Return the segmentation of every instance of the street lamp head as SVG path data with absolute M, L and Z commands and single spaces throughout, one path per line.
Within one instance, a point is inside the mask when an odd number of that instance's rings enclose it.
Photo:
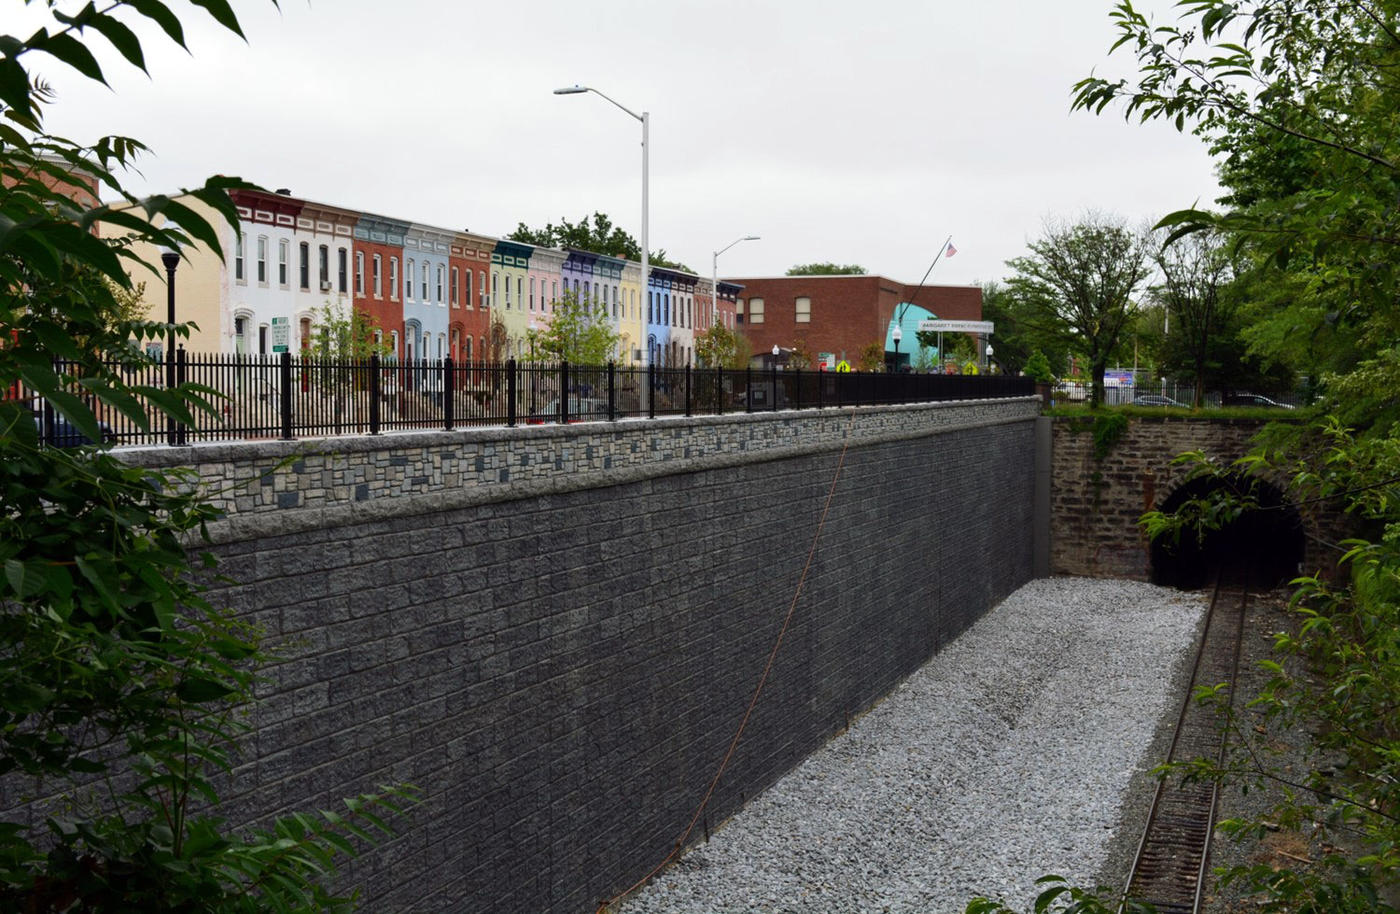
M 892 336 L 893 341 L 897 343 L 902 340 L 902 329 L 897 325 L 893 329 Z
M 590 90 L 586 87 L 575 85 L 576 86 L 559 88 L 553 90 L 553 94 L 559 95 L 582 94 L 586 93 Z
M 772 354 L 776 359 L 780 354 L 780 349 L 778 345 L 774 344 L 772 348 Z
M 169 244 L 158 245 L 158 251 L 164 264 L 168 271 L 174 271 L 180 261 L 180 253 L 179 246 L 183 233 L 179 225 L 172 220 L 167 219 L 162 227 L 162 231 L 171 237 Z

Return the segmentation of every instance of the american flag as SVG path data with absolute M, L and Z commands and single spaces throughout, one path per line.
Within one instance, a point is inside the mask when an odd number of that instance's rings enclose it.
M 951 242 L 949 242 L 946 247 L 945 256 L 951 257 L 957 254 L 957 250 Z

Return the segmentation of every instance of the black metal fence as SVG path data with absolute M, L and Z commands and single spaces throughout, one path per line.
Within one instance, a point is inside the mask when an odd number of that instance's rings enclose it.
M 383 431 L 597 421 L 669 415 L 697 415 L 1033 395 L 1033 382 L 1028 378 L 757 369 L 637 368 L 520 362 L 390 361 L 376 356 L 361 360 L 329 360 L 312 357 L 190 354 L 179 348 L 174 354 L 176 383 L 199 385 L 214 412 L 196 410 L 192 424 L 163 419 L 149 406 L 146 428 L 125 414 L 99 406 L 99 418 L 109 439 L 117 444 L 183 444 L 199 441 L 273 439 L 379 433 Z M 163 387 L 166 363 L 154 362 L 136 369 L 121 368 L 132 384 Z

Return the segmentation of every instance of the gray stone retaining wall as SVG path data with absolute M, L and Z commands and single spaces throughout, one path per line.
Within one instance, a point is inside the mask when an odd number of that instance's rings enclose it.
M 346 877 L 365 887 L 365 911 L 586 913 L 647 872 L 672 849 L 726 751 L 791 605 L 792 623 L 745 735 L 692 841 L 785 773 L 1031 575 L 1034 418 L 1039 403 L 1025 400 L 421 434 L 140 452 L 131 459 L 153 464 L 195 460 L 205 480 L 237 479 L 216 550 L 230 579 L 213 596 L 264 628 L 281 657 L 270 669 L 243 760 L 226 792 L 233 820 L 254 822 L 400 781 L 416 784 L 423 795 L 392 839 L 349 865 Z

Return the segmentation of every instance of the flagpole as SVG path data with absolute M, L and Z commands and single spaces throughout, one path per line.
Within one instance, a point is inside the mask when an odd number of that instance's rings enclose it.
M 914 293 L 905 304 L 904 313 L 907 313 L 908 307 L 912 305 L 914 299 L 922 288 L 951 242 L 951 232 L 944 244 L 940 246 L 939 250 L 930 266 L 917 286 Z M 903 314 L 900 314 L 896 320 L 902 321 Z

